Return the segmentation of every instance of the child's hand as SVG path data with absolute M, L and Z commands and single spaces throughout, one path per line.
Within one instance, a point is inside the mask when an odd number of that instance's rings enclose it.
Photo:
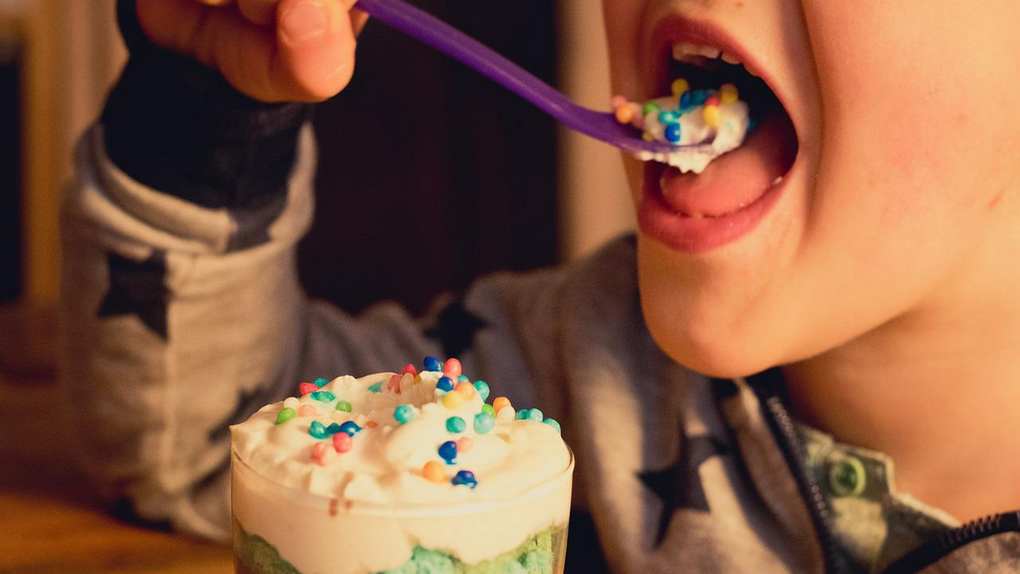
M 265 102 L 294 101 L 320 101 L 335 95 L 348 84 L 354 69 L 356 35 L 368 18 L 363 12 L 349 9 L 356 0 L 137 0 L 137 11 L 142 30 L 157 44 L 193 57 L 217 70 L 239 91 Z

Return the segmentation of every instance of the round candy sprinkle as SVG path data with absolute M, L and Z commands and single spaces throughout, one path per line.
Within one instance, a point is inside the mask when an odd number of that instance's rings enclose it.
M 688 110 L 692 106 L 691 103 L 692 92 L 688 91 L 682 93 L 678 101 L 679 110 L 681 114 Z
M 392 374 L 387 383 L 387 389 L 391 392 L 399 394 L 400 392 L 400 385 L 402 378 L 402 374 Z
M 446 360 L 443 367 L 444 374 L 452 378 L 455 378 L 462 374 L 462 365 L 459 359 L 450 357 Z
M 455 441 L 446 441 L 439 446 L 437 451 L 440 457 L 449 465 L 454 465 L 457 455 L 457 447 Z
M 477 480 L 472 472 L 467 470 L 459 470 L 450 482 L 456 486 L 462 485 L 467 486 L 473 489 L 477 486 Z
M 561 430 L 561 426 L 558 421 L 552 418 L 546 418 L 543 423 L 552 427 L 558 432 L 562 432 Z
M 465 400 L 462 394 L 454 392 L 450 392 L 452 393 L 448 393 L 442 397 L 442 402 L 445 407 L 449 409 L 455 409 L 461 406 Z
M 470 451 L 473 446 L 473 438 L 466 436 L 459 438 L 456 442 L 458 452 L 463 453 Z
M 353 447 L 353 441 L 350 435 L 340 432 L 332 436 L 332 444 L 337 453 L 342 453 L 348 452 Z
M 648 102 L 643 105 L 642 110 L 642 115 L 646 116 L 650 114 L 657 114 L 661 109 L 659 105 L 654 102 Z
M 486 381 L 480 379 L 474 382 L 474 388 L 478 393 L 482 401 L 487 400 L 490 394 L 490 388 Z
M 326 432 L 330 435 L 334 435 L 341 432 L 340 423 L 334 422 L 326 427 Z
M 407 404 L 401 404 L 394 409 L 394 418 L 398 423 L 402 425 L 414 419 L 416 415 L 415 408 Z
M 540 409 L 535 408 L 533 409 L 523 409 L 517 412 L 516 417 L 517 420 L 526 420 L 538 422 L 542 422 L 544 418 L 544 415 Z
M 441 376 L 438 380 L 436 384 L 436 388 L 443 391 L 450 392 L 454 387 L 453 382 L 451 378 L 446 376 Z
M 719 90 L 719 96 L 722 104 L 728 104 L 735 103 L 739 98 L 739 92 L 735 85 L 727 83 L 721 86 Z
M 310 393 L 310 397 L 314 400 L 322 402 L 330 402 L 336 399 L 335 394 L 330 391 L 326 391 L 318 390 Z
M 313 383 L 305 382 L 299 383 L 299 393 L 303 396 L 315 391 L 319 388 Z
M 406 374 L 417 375 L 417 371 L 416 367 L 412 364 L 408 362 L 403 368 L 402 372 Z
M 667 110 L 659 113 L 658 118 L 659 123 L 663 125 L 669 125 L 677 122 L 679 118 L 678 114 L 675 111 Z
M 503 395 L 499 397 L 495 398 L 492 404 L 493 407 L 497 413 L 506 407 L 510 407 L 511 403 L 509 399 Z
M 317 377 L 313 382 L 316 386 L 316 387 L 320 388 L 324 386 L 329 383 L 329 380 L 323 377 Z
M 718 106 L 706 105 L 703 109 L 703 118 L 706 124 L 710 127 L 716 128 L 719 126 L 721 118 L 720 108 Z
M 426 371 L 434 371 L 441 372 L 443 368 L 442 362 L 437 358 L 433 356 L 426 356 L 423 361 L 423 369 Z
M 423 465 L 422 474 L 427 480 L 434 482 L 445 482 L 447 479 L 447 475 L 443 465 L 441 463 L 434 461 L 428 461 Z
M 516 413 L 515 409 L 511 406 L 507 406 L 497 412 L 496 419 L 497 417 L 497 421 L 509 422 L 515 419 Z
M 496 416 L 496 414 L 495 410 L 492 405 L 487 404 L 483 404 L 482 408 L 482 412 L 494 417 Z
M 470 382 L 470 378 L 466 375 L 461 375 L 457 377 L 457 382 Z
M 352 421 L 346 421 L 340 425 L 339 431 L 347 434 L 353 437 L 357 434 L 362 430 L 360 426 L 356 423 Z
M 380 393 L 382 390 L 382 383 L 376 383 L 368 387 L 368 391 L 372 392 L 373 393 Z
M 682 129 L 680 123 L 671 123 L 665 127 L 664 136 L 668 142 L 675 145 L 680 144 L 682 137 Z
M 465 430 L 466 426 L 464 419 L 458 416 L 452 416 L 447 419 L 445 425 L 448 432 L 453 433 L 460 433 Z
M 455 390 L 458 394 L 462 395 L 463 399 L 468 399 L 472 398 L 475 394 L 475 389 L 473 385 L 469 382 L 461 382 L 456 385 Z
M 323 439 L 327 437 L 328 433 L 326 426 L 322 423 L 318 421 L 311 421 L 309 428 L 309 434 L 314 438 L 319 439 Z
M 336 406 L 336 410 L 339 411 L 348 412 L 348 413 L 352 412 L 352 406 L 350 402 L 345 400 L 340 400 Z
M 678 97 L 685 92 L 689 90 L 689 84 L 687 80 L 683 78 L 678 78 L 672 82 L 671 87 L 671 91 L 673 95 Z
M 614 115 L 617 121 L 621 124 L 630 124 L 634 118 L 634 111 L 632 107 L 628 105 L 622 105 L 615 108 Z
M 495 424 L 495 419 L 490 413 L 482 412 L 475 415 L 474 420 L 474 429 L 477 434 L 485 434 L 491 431 Z
M 275 424 L 278 425 L 282 424 L 290 420 L 296 416 L 296 411 L 292 408 L 284 408 L 280 411 L 279 411 L 275 420 Z
M 313 461 L 322 466 L 326 465 L 325 464 L 325 459 L 327 452 L 328 447 L 327 443 L 318 443 L 313 446 L 311 456 Z
M 692 98 L 692 104 L 699 106 L 704 104 L 708 98 L 713 94 L 711 90 L 700 89 L 702 90 L 694 90 Z
M 283 401 L 283 406 L 287 408 L 297 409 L 301 404 L 299 399 L 295 397 L 289 397 Z
M 298 410 L 298 414 L 302 416 L 316 416 L 318 413 L 318 409 L 314 406 L 310 404 L 305 404 L 300 406 Z
M 707 98 L 704 105 L 707 106 L 716 106 L 720 105 L 720 98 L 716 93 Z

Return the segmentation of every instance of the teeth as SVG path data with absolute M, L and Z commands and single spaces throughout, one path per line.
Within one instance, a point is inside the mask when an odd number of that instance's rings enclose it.
M 721 49 L 704 45 L 698 45 L 690 43 L 677 43 L 672 46 L 672 54 L 674 59 L 678 61 L 683 61 L 693 56 L 699 56 L 712 59 L 719 58 L 721 54 Z
M 725 62 L 731 64 L 740 64 L 741 62 L 733 56 L 727 53 L 723 52 L 721 55 L 721 59 Z

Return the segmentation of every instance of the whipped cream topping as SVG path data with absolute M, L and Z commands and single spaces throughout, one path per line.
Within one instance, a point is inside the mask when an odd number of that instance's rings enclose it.
M 406 374 L 381 373 L 359 378 L 347 376 L 301 384 L 302 396 L 267 405 L 242 423 L 231 427 L 234 462 L 231 475 L 232 514 L 245 532 L 262 537 L 301 573 L 364 574 L 398 568 L 407 561 L 416 545 L 448 553 L 467 564 L 476 564 L 514 549 L 534 535 L 551 527 L 565 527 L 569 516 L 573 458 L 559 434 L 559 425 L 536 409 L 516 410 L 504 396 L 487 403 L 488 387 L 484 382 L 459 380 L 456 373 L 433 371 L 417 373 L 408 365 Z
M 653 99 L 640 105 L 620 97 L 614 99 L 615 114 L 619 123 L 628 124 L 640 130 L 645 140 L 671 144 L 678 147 L 675 151 L 660 153 L 642 152 L 635 155 L 643 161 L 655 161 L 668 164 L 684 172 L 701 173 L 714 159 L 741 146 L 751 128 L 750 110 L 746 102 L 740 100 L 734 87 L 728 85 L 718 90 L 688 90 L 685 81 L 681 79 L 682 85 L 672 96 Z
M 275 484 L 326 497 L 382 505 L 428 504 L 510 498 L 564 471 L 571 457 L 555 426 L 543 422 L 517 419 L 511 405 L 492 415 L 485 414 L 483 395 L 477 390 L 458 402 L 443 400 L 448 393 L 435 387 L 443 372 L 411 374 L 378 373 L 357 379 L 350 376 L 339 377 L 308 394 L 265 406 L 245 422 L 231 427 L 234 448 L 242 460 Z M 352 420 L 361 429 L 351 437 L 349 450 L 341 453 L 332 445 L 331 437 L 338 425 Z M 455 458 L 448 462 L 440 454 L 440 446 L 453 441 L 458 447 Z M 471 472 L 478 483 L 457 485 L 452 481 L 460 470 Z M 323 439 L 312 435 L 314 422 L 335 430 Z M 423 471 L 429 461 L 441 465 L 440 479 Z M 403 404 L 411 419 L 404 423 L 398 422 L 395 411 Z M 277 424 L 281 410 L 293 409 L 294 417 Z M 491 415 L 492 430 L 475 422 Z

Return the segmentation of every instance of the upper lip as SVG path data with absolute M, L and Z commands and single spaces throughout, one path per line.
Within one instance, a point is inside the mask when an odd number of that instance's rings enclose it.
M 669 85 L 669 75 L 672 45 L 683 42 L 718 47 L 724 52 L 736 57 L 749 72 L 763 80 L 779 101 L 792 119 L 784 92 L 776 83 L 769 70 L 762 66 L 760 60 L 719 25 L 706 19 L 697 19 L 680 14 L 672 14 L 656 22 L 651 35 L 650 48 L 645 51 L 653 65 L 642 67 L 647 71 L 644 79 L 647 98 L 661 97 L 663 88 Z

